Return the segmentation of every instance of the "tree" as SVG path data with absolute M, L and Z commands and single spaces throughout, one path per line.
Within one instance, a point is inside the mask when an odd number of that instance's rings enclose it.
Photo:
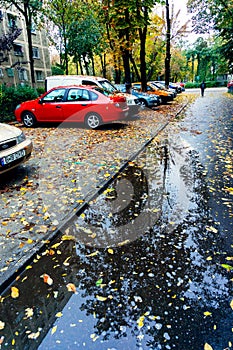
M 228 61 L 230 70 L 233 70 L 233 42 L 232 38 L 233 24 L 233 3 L 226 0 L 188 0 L 187 6 L 190 13 L 194 14 L 192 18 L 195 32 L 202 34 L 207 32 L 214 31 L 218 36 L 222 38 L 221 50 L 225 56 Z
M 14 6 L 23 16 L 25 20 L 26 29 L 28 42 L 29 57 L 30 71 L 32 86 L 35 87 L 34 61 L 33 56 L 32 35 L 32 31 L 33 27 L 37 20 L 39 12 L 41 11 L 42 7 L 42 1 L 30 0 L 20 0 L 22 1 L 14 0 L 0 0 L 0 5 L 1 5 L 7 8 L 8 7 L 14 5 Z
M 10 51 L 13 47 L 13 44 L 16 38 L 21 34 L 22 31 L 23 30 L 18 28 L 14 27 L 7 33 L 3 33 L 3 34 L 0 38 L 0 64 L 5 61 L 8 61 L 8 55 Z

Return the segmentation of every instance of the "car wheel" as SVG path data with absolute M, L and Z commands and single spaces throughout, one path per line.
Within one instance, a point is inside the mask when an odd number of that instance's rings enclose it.
M 85 123 L 88 128 L 94 129 L 100 126 L 102 122 L 101 117 L 97 114 L 93 112 L 94 113 L 90 113 L 86 115 L 85 119 Z
M 139 100 L 139 104 L 142 108 L 146 108 L 148 106 L 147 102 L 143 99 L 141 99 Z
M 23 124 L 27 127 L 34 127 L 36 124 L 36 119 L 34 115 L 32 114 L 34 113 L 28 112 L 24 112 L 22 116 L 22 120 Z

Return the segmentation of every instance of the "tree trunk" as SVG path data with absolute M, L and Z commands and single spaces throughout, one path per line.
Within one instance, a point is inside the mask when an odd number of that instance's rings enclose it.
M 31 32 L 32 20 L 30 10 L 28 7 L 26 3 L 24 3 L 24 5 L 25 21 L 27 34 L 28 42 L 29 58 L 30 72 L 32 87 L 35 88 L 35 81 L 34 64 L 33 53 L 32 36 Z
M 167 25 L 166 40 L 166 48 L 165 67 L 165 85 L 168 89 L 169 86 L 170 76 L 170 57 L 171 59 L 170 50 L 171 31 L 170 19 L 169 10 L 169 2 L 170 1 L 166 0 L 166 21 Z

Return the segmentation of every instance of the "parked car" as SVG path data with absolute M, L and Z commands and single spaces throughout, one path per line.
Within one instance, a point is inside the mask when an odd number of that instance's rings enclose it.
M 161 98 L 159 96 L 147 94 L 148 93 L 141 92 L 133 88 L 131 90 L 132 95 L 136 96 L 138 99 L 138 104 L 140 104 L 142 108 L 152 108 L 157 106 L 161 104 L 162 102 Z M 124 93 L 126 92 L 126 88 L 125 84 L 115 84 L 116 88 L 120 91 Z
M 185 83 L 181 82 L 177 82 L 176 84 L 180 86 L 182 91 L 185 91 Z
M 17 127 L 6 124 L 0 123 L 0 175 L 14 168 L 27 160 L 31 156 L 32 148 L 33 148 L 32 141 L 26 137 L 24 133 Z
M 175 92 L 177 93 L 181 93 L 182 91 L 182 89 L 180 85 L 176 83 L 171 83 L 170 81 L 169 85 L 169 89 L 177 91 Z M 161 85 L 165 86 L 165 81 L 153 81 L 153 82 L 163 84 Z
M 107 96 L 96 90 L 94 86 L 62 86 L 52 89 L 45 93 L 40 97 L 34 100 L 24 102 L 17 106 L 15 110 L 16 121 L 23 122 L 25 126 L 32 127 L 41 122 L 79 122 L 84 123 L 89 128 L 95 129 L 102 124 L 124 119 L 128 116 L 129 109 L 127 105 L 125 96 L 122 94 L 115 94 Z
M 174 89 L 168 88 L 168 89 L 164 86 L 166 85 L 159 82 L 152 81 L 148 82 L 155 86 L 159 89 L 166 91 L 174 96 L 173 97 L 174 99 L 177 95 L 177 91 Z
M 102 77 L 85 75 L 54 75 L 46 78 L 45 81 L 45 87 L 47 91 L 55 87 L 62 86 L 77 85 L 81 86 L 85 85 L 90 86 L 99 87 L 111 93 L 117 93 L 116 87 L 107 79 Z M 129 116 L 132 116 L 138 113 L 140 107 L 138 103 L 137 97 L 130 94 L 125 94 L 126 99 L 129 110 Z
M 162 103 L 166 103 L 173 100 L 173 95 L 168 92 L 164 90 L 162 90 L 158 88 L 152 84 L 148 82 L 147 85 L 147 91 L 145 91 L 149 94 L 156 95 L 160 97 L 162 101 Z M 138 83 L 133 83 L 132 86 L 135 89 L 139 91 L 143 91 L 141 89 L 141 83 L 136 82 Z

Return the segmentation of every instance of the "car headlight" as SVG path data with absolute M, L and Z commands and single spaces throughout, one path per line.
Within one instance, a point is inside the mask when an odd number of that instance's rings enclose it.
M 24 133 L 22 131 L 21 133 L 18 137 L 17 135 L 16 141 L 17 139 L 17 144 L 21 143 L 21 142 L 25 141 L 26 137 Z

